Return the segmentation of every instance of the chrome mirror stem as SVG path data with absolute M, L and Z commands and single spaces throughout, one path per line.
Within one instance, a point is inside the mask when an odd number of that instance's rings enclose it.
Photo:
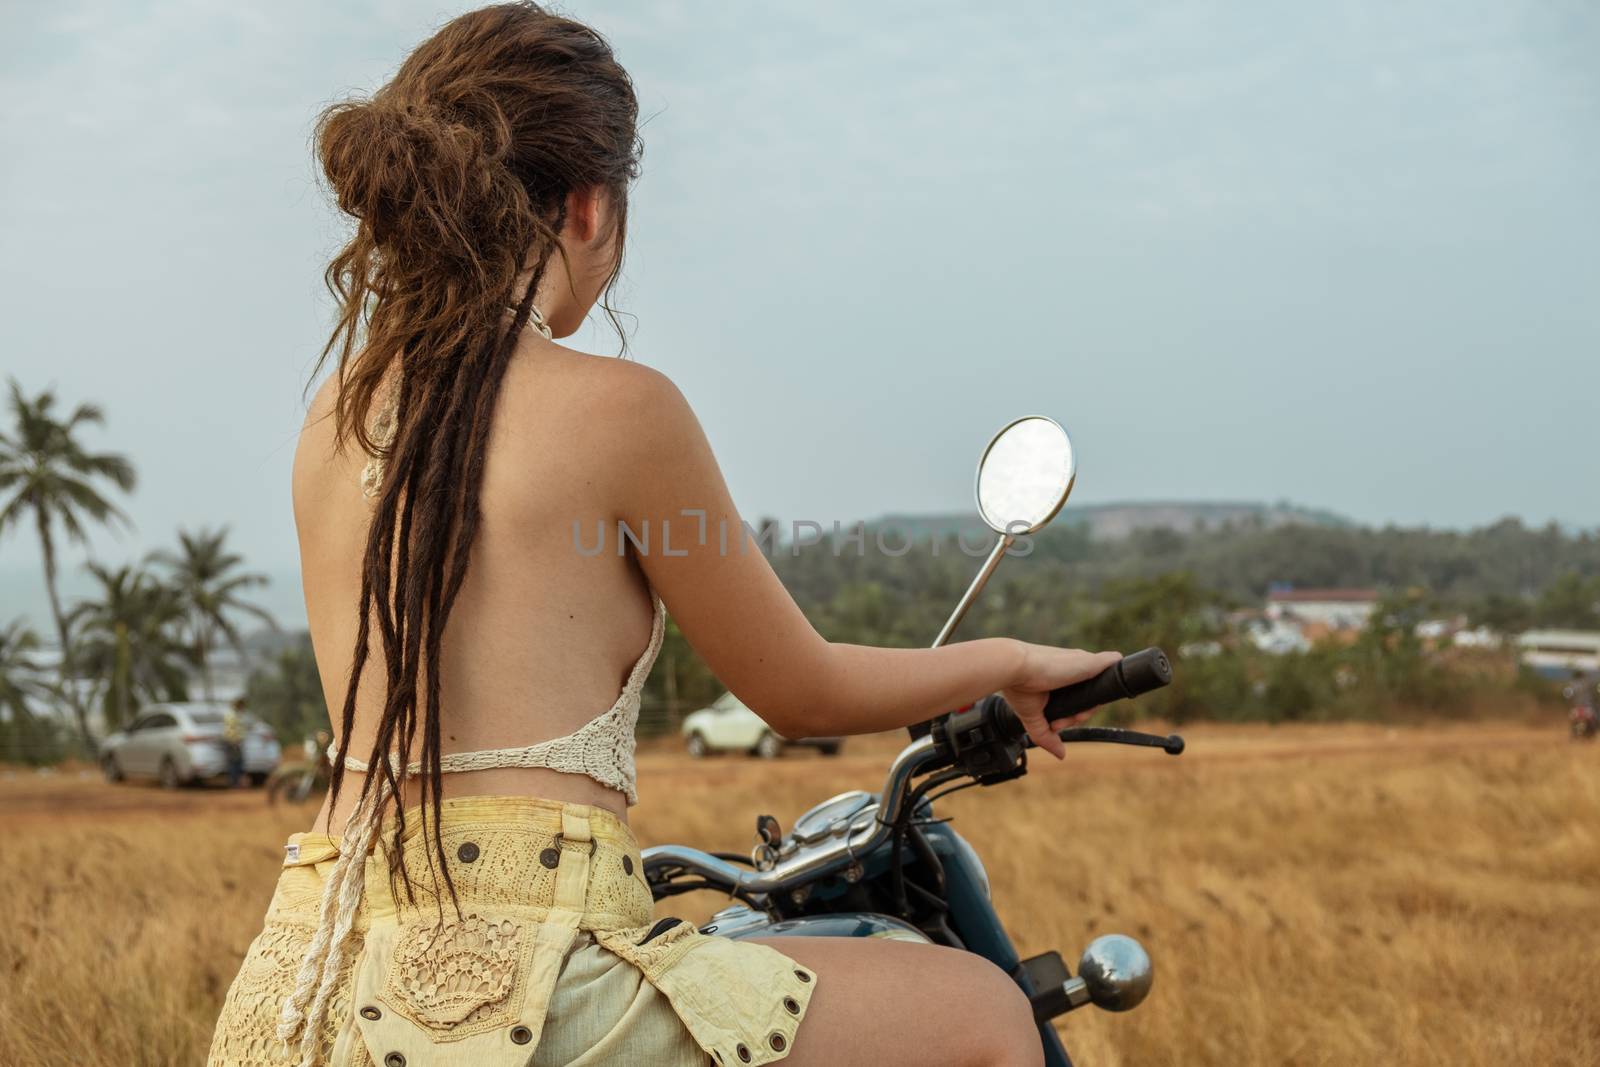
M 957 604 L 954 610 L 934 640 L 931 647 L 937 648 L 946 644 L 980 594 L 1007 551 L 1015 543 L 1015 538 L 1008 534 L 1001 534 L 995 547 Z

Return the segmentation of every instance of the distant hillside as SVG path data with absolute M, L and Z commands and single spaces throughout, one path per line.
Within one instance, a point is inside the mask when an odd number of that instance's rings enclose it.
M 1059 525 L 1086 525 L 1093 539 L 1111 541 L 1125 538 L 1135 530 L 1164 528 L 1185 534 L 1200 529 L 1215 529 L 1231 524 L 1242 527 L 1268 529 L 1293 525 L 1332 528 L 1354 528 L 1358 524 L 1332 512 L 1282 502 L 1274 504 L 1239 502 L 1200 501 L 1196 502 L 1121 502 L 1081 506 L 1069 504 L 1057 521 Z M 974 512 L 925 515 L 888 515 L 872 522 L 869 526 L 891 528 L 917 537 L 982 531 L 982 522 Z

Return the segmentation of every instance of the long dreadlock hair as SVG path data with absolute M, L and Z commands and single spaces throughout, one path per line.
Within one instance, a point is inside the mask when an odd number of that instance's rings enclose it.
M 617 277 L 625 235 L 627 189 L 640 170 L 636 99 L 630 78 L 595 30 L 529 2 L 483 8 L 453 19 L 411 53 L 390 81 L 369 97 L 338 103 L 324 112 L 315 130 L 320 164 L 341 209 L 357 221 L 354 236 L 330 263 L 324 277 L 341 310 L 317 369 L 337 352 L 336 443 L 354 443 L 383 464 L 362 565 L 359 624 L 330 790 L 336 803 L 343 781 L 360 681 L 376 629 L 385 668 L 386 697 L 359 798 L 366 803 L 382 781 L 390 798 L 402 797 L 419 725 L 422 824 L 432 828 L 430 855 L 454 897 L 441 839 L 440 649 L 445 626 L 464 579 L 480 520 L 480 492 L 491 417 L 517 337 L 529 319 L 536 288 L 553 258 L 566 262 L 559 241 L 569 193 L 602 188 L 611 197 L 617 262 L 604 288 L 609 295 Z M 371 429 L 377 395 L 386 386 L 396 391 L 393 438 L 378 441 Z M 398 858 L 405 827 L 405 805 L 397 802 L 393 857 Z

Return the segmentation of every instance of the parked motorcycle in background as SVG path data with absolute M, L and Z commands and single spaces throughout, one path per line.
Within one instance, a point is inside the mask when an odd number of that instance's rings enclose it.
M 704 851 L 676 844 L 644 850 L 645 875 L 657 900 L 703 888 L 726 894 L 739 901 L 714 915 L 703 931 L 732 938 L 787 936 L 884 937 L 950 946 L 979 954 L 1008 973 L 1030 999 L 1048 1067 L 1072 1067 L 1051 1020 L 1087 1004 L 1118 1012 L 1136 1007 L 1150 991 L 1154 972 L 1149 956 L 1137 940 L 1117 933 L 1096 938 L 1082 953 L 1074 976 L 1056 951 L 1021 960 L 998 917 L 978 850 L 935 813 L 934 802 L 958 788 L 1001 785 L 1025 775 L 1031 740 L 1005 700 L 994 694 L 972 706 L 949 712 L 911 729 L 912 740 L 892 762 L 880 792 L 848 791 L 824 801 L 801 816 L 787 834 L 771 814 L 756 817 L 757 844 L 752 854 Z M 998 536 L 995 547 L 935 640 L 935 646 L 946 643 L 1012 544 L 1046 525 L 1063 506 L 1075 481 L 1075 454 L 1068 433 L 1052 419 L 1035 416 L 1009 423 L 990 442 L 979 461 L 975 494 L 982 519 Z M 1095 678 L 1053 692 L 1044 715 L 1052 721 L 1164 686 L 1171 681 L 1170 663 L 1158 648 L 1130 655 Z M 1182 738 L 1100 727 L 1069 727 L 1058 735 L 1067 743 L 1101 742 L 1157 748 L 1175 756 L 1183 751 Z
M 332 782 L 332 763 L 327 751 L 331 734 L 326 731 L 318 731 L 314 738 L 307 738 L 303 746 L 304 757 L 301 761 L 280 766 L 269 778 L 266 784 L 266 797 L 270 805 L 276 805 L 280 800 L 295 804 L 304 804 L 312 800 L 320 801 Z
M 1593 678 L 1578 678 L 1563 689 L 1563 694 L 1572 705 L 1569 711 L 1569 735 L 1574 740 L 1592 740 L 1600 730 L 1600 719 L 1597 719 L 1596 696 L 1600 686 Z

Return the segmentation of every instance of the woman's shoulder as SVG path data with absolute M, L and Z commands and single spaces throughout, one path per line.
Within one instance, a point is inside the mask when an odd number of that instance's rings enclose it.
M 557 344 L 546 344 L 536 358 L 515 363 L 506 383 L 537 393 L 556 388 L 596 409 L 645 413 L 650 409 L 683 402 L 682 395 L 666 373 L 630 357 L 594 355 Z
M 500 460 L 491 459 L 487 477 L 499 498 L 514 508 L 521 502 L 534 511 L 546 511 L 553 500 L 580 500 L 621 514 L 656 482 L 677 480 L 672 457 L 683 454 L 684 443 L 698 428 L 680 391 L 664 372 L 630 359 L 591 355 L 547 343 L 511 364 L 495 406 L 492 450 Z
M 508 373 L 498 418 L 507 413 L 512 423 L 557 421 L 566 427 L 571 439 L 604 447 L 605 441 L 624 448 L 653 447 L 682 434 L 695 421 L 689 404 L 673 380 L 663 371 L 630 358 L 592 355 L 558 345 L 545 345 L 537 358 L 514 363 Z

